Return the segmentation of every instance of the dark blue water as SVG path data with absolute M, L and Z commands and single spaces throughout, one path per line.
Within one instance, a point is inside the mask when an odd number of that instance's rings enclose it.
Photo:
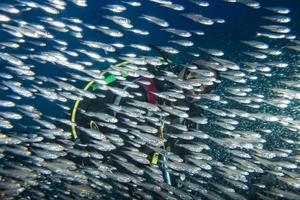
M 142 1 L 143 7 L 133 7 L 126 6 L 130 9 L 119 15 L 130 18 L 135 28 L 149 31 L 151 35 L 145 36 L 139 36 L 123 28 L 102 17 L 105 15 L 111 15 L 110 11 L 100 8 L 108 4 L 120 3 L 120 1 L 102 0 L 90 0 L 86 8 L 77 7 L 69 3 L 65 11 L 62 11 L 59 16 L 50 16 L 57 20 L 63 17 L 76 17 L 88 24 L 107 26 L 114 29 L 120 30 L 124 33 L 124 37 L 120 38 L 113 38 L 101 33 L 98 31 L 89 30 L 85 28 L 82 40 L 98 41 L 110 44 L 120 42 L 126 45 L 137 43 L 149 45 L 166 46 L 174 46 L 166 41 L 174 39 L 181 39 L 162 30 L 157 26 L 137 17 L 146 14 L 156 16 L 164 19 L 170 23 L 173 28 L 189 30 L 200 30 L 205 32 L 205 36 L 199 36 L 193 35 L 190 39 L 195 45 L 187 49 L 179 46 L 175 46 L 181 53 L 177 55 L 169 55 L 169 59 L 173 61 L 174 65 L 192 62 L 195 58 L 188 53 L 190 52 L 199 53 L 201 58 L 207 58 L 208 55 L 198 50 L 198 47 L 221 49 L 225 54 L 224 58 L 239 63 L 242 61 L 254 61 L 239 52 L 248 51 L 248 47 L 240 43 L 240 40 L 252 40 L 258 31 L 263 31 L 258 26 L 272 24 L 260 17 L 274 13 L 263 9 L 255 10 L 240 4 L 228 3 L 218 0 L 210 0 L 210 8 L 201 8 L 194 5 L 185 0 L 177 0 L 172 2 L 181 4 L 185 7 L 185 11 L 179 12 L 158 5 L 148 1 Z M 275 75 L 271 78 L 258 76 L 258 81 L 251 81 L 247 82 L 248 86 L 252 88 L 254 93 L 258 92 L 263 93 L 267 97 L 272 95 L 268 89 L 271 84 L 273 87 L 282 86 L 273 84 L 274 80 L 285 77 L 300 70 L 292 64 L 299 60 L 300 56 L 291 51 L 277 58 L 270 57 L 267 61 L 281 60 L 285 60 L 290 63 L 291 67 L 284 69 L 276 69 L 271 72 Z M 31 60 L 26 63 L 35 66 L 33 70 L 37 75 L 51 77 L 65 77 L 69 78 L 69 82 L 80 88 L 84 87 L 87 82 L 81 81 L 73 82 L 67 72 L 76 72 L 58 65 L 48 64 L 43 64 Z M 291 8 L 291 15 L 292 21 L 289 25 L 293 30 L 292 34 L 299 36 L 300 30 L 300 1 L 296 0 L 261 0 L 262 7 L 267 6 L 283 6 Z M 69 117 L 69 113 L 63 110 L 53 102 L 38 97 L 34 99 L 26 99 L 16 100 L 16 104 L 26 104 L 33 105 L 45 115 L 54 116 L 60 118 Z M 247 121 L 242 123 L 246 131 L 253 127 L 268 128 L 274 130 L 275 134 L 267 136 L 268 141 L 272 141 L 267 146 L 291 148 L 291 146 L 282 143 L 277 137 L 283 136 L 296 137 L 293 133 L 279 126 L 258 122 Z M 179 14 L 182 13 L 193 13 L 193 12 L 202 14 L 211 18 L 223 18 L 227 22 L 223 24 L 216 24 L 212 26 L 208 26 L 197 24 Z M 79 39 L 64 33 L 49 29 L 49 30 L 56 38 L 67 42 L 69 50 L 86 48 L 80 44 L 81 39 Z M 114 58 L 120 61 L 119 55 L 130 52 L 139 55 L 157 55 L 157 52 L 144 53 L 127 46 L 125 48 L 116 50 L 117 52 L 109 53 L 102 50 L 94 50 L 100 55 Z M 283 111 L 270 106 L 264 106 L 260 112 L 277 113 L 299 119 L 299 115 L 293 108 L 298 103 L 293 103 L 293 105 Z M 28 22 L 39 23 L 40 16 L 45 16 L 45 12 L 38 10 L 33 10 L 15 16 L 16 19 L 23 20 Z M 17 129 L 23 129 L 23 125 L 27 126 L 36 125 L 30 118 L 24 117 L 23 122 L 17 121 L 12 122 Z M 47 47 L 41 48 L 35 47 L 35 53 L 43 52 L 46 48 L 52 50 L 57 44 L 53 41 L 42 39 L 47 43 Z M 220 94 L 224 94 L 223 88 L 228 86 L 233 83 L 223 79 L 216 89 L 216 93 Z M 98 69 L 103 70 L 109 68 L 109 63 L 103 63 L 94 61 L 93 66 L 89 69 Z M 251 112 L 251 108 L 230 102 L 229 107 L 243 110 Z M 275 44 L 281 47 L 289 43 L 287 40 L 274 42 L 266 39 L 261 40 L 270 44 Z M 31 48 L 30 44 L 26 44 L 20 49 L 4 50 L 9 53 L 13 53 L 22 54 L 22 48 Z M 0 41 L 6 41 L 14 38 L 6 33 L 0 32 Z M 219 155 L 220 159 L 226 160 L 227 155 L 221 149 L 214 152 Z M 70 61 L 85 61 L 89 59 L 85 56 L 81 55 L 75 59 L 70 57 Z M 20 81 L 16 76 L 13 80 L 22 82 L 24 86 L 31 87 L 32 82 L 27 80 Z M 13 92 L 1 90 L 1 99 L 9 99 L 7 96 Z M 222 104 L 202 101 L 213 107 L 222 109 Z M 1 61 L 1 72 L 8 72 L 5 67 L 8 63 Z M 214 125 L 208 125 L 202 129 L 208 131 L 213 129 Z M 64 104 L 71 108 L 75 102 L 70 101 Z M 56 88 L 54 85 L 49 84 L 42 87 Z M 40 39 L 28 39 L 31 41 L 40 41 Z M 16 24 L 14 21 L 10 24 Z M 209 113 L 204 114 L 209 116 Z

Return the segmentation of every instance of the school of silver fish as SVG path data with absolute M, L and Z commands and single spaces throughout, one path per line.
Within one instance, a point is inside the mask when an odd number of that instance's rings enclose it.
M 229 6 L 243 6 L 248 12 L 269 13 L 261 16 L 262 24 L 252 33 L 253 37 L 239 41 L 243 51 L 239 51 L 239 59 L 232 58 L 221 48 L 202 46 L 193 38 L 208 37 L 202 29 L 212 29 L 219 24 L 228 23 L 222 16 L 213 17 L 205 16 L 202 11 L 215 5 L 213 0 L 138 0 L 106 1 L 106 5 L 96 8 L 103 16 L 87 22 L 80 18 L 83 14 L 74 10 L 84 10 L 91 5 L 88 0 L 13 0 L 0 2 L 0 31 L 3 36 L 0 40 L 0 94 L 0 199 L 187 199 L 207 199 L 211 200 L 232 199 L 236 200 L 251 199 L 286 199 L 295 200 L 300 199 L 299 149 L 300 113 L 299 103 L 300 97 L 300 57 L 300 40 L 290 24 L 294 20 L 289 16 L 293 12 L 299 12 L 299 8 L 277 7 L 267 7 L 255 0 L 219 0 Z M 192 59 L 200 59 L 207 68 L 218 72 L 220 76 L 216 78 L 210 70 L 199 69 L 195 64 L 179 63 L 200 74 L 202 78 L 189 80 L 181 80 L 178 74 L 166 69 L 167 61 L 158 57 L 152 46 L 144 42 L 145 38 L 160 37 L 156 34 L 166 35 L 170 38 L 156 48 L 171 56 L 189 55 Z M 95 118 L 99 130 L 82 127 L 71 121 L 70 115 L 75 101 L 100 98 L 107 111 L 93 112 L 78 111 L 86 116 Z M 139 77 L 158 80 L 169 86 L 165 90 L 152 93 L 163 103 L 153 104 L 138 100 L 140 88 L 150 83 Z M 168 170 L 176 185 L 167 184 L 164 179 L 161 159 L 157 165 L 152 164 L 148 154 L 142 150 L 146 147 L 166 157 Z M 185 91 L 199 92 L 199 86 L 210 85 L 217 83 L 215 91 L 197 96 L 188 95 Z M 172 18 L 165 17 L 165 12 L 170 12 L 180 20 L 188 20 L 184 27 L 172 27 Z M 74 140 L 71 130 L 72 125 L 90 141 L 86 143 Z M 126 102 L 120 105 L 105 101 L 106 93 L 112 93 Z M 119 83 L 119 88 L 105 83 L 104 76 L 108 72 L 114 75 Z M 92 79 L 99 84 L 97 88 L 100 92 L 94 93 L 82 87 Z M 174 152 L 162 147 L 171 138 L 177 141 L 175 145 L 178 151 Z M 164 12 L 138 12 L 146 5 L 150 5 Z M 164 139 L 157 136 L 162 125 L 160 120 L 164 118 Z M 132 82 L 123 77 L 124 72 L 139 81 Z M 99 37 L 92 41 L 87 35 L 91 32 Z M 180 103 L 188 98 L 194 98 L 189 105 Z M 159 76 L 150 72 L 149 68 L 159 69 Z M 123 41 L 123 37 L 131 37 L 131 45 Z M 120 68 L 116 64 L 125 61 L 130 63 Z M 199 109 L 196 114 L 190 115 L 191 107 Z M 198 12 L 189 12 L 188 6 L 195 8 Z M 200 28 L 197 30 L 188 28 L 189 24 Z M 295 56 L 286 58 L 286 54 Z M 63 123 L 65 128 L 57 126 Z M 101 66 L 109 67 L 106 71 Z M 288 75 L 282 72 L 288 70 Z

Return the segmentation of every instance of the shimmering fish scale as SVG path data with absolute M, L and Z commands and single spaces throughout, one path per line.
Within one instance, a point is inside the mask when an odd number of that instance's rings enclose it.
M 0 79 L 0 199 L 219 199 L 299 199 L 299 167 L 300 159 L 297 154 L 299 142 L 298 133 L 300 129 L 299 110 L 299 60 L 300 44 L 297 27 L 299 6 L 297 1 L 281 0 L 274 2 L 251 0 L 227 0 L 219 1 L 199 0 L 175 1 L 169 0 L 121 1 L 51 0 L 45 1 L 18 0 L 0 2 L 0 58 L 1 66 Z

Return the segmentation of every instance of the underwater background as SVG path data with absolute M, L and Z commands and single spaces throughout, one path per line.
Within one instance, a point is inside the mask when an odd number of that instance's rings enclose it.
M 70 34 L 53 29 L 49 25 L 44 24 L 45 28 L 54 35 L 54 39 L 66 42 L 69 50 L 87 48 L 80 43 L 85 40 L 92 41 L 99 41 L 107 44 L 120 43 L 125 44 L 125 48 L 117 48 L 113 53 L 100 49 L 94 51 L 103 57 L 116 59 L 116 63 L 91 59 L 83 53 L 76 57 L 69 57 L 69 62 L 86 61 L 92 62 L 92 66 L 85 66 L 90 70 L 107 70 L 113 64 L 122 62 L 121 56 L 130 53 L 138 56 L 161 56 L 155 51 L 144 52 L 129 46 L 134 43 L 138 44 L 159 46 L 176 45 L 168 43 L 169 40 L 181 39 L 180 37 L 165 31 L 155 24 L 149 23 L 138 17 L 143 14 L 155 16 L 165 20 L 170 23 L 172 27 L 185 30 L 202 30 L 204 35 L 193 35 L 187 39 L 194 43 L 192 47 L 176 46 L 179 54 L 168 54 L 168 59 L 172 61 L 174 72 L 178 72 L 182 68 L 181 64 L 187 64 L 197 59 L 210 59 L 211 55 L 199 50 L 199 47 L 217 49 L 225 53 L 222 58 L 232 61 L 243 68 L 243 62 L 281 62 L 288 63 L 288 67 L 282 68 L 272 68 L 270 77 L 260 73 L 246 73 L 246 77 L 251 74 L 256 76 L 255 81 L 248 77 L 246 83 L 241 84 L 225 78 L 221 78 L 213 93 L 226 100 L 226 88 L 242 85 L 253 90 L 248 95 L 253 97 L 257 94 L 263 95 L 266 100 L 273 98 L 277 93 L 269 88 L 291 89 L 280 80 L 290 80 L 299 81 L 299 52 L 284 48 L 294 40 L 284 39 L 280 40 L 257 37 L 257 33 L 263 31 L 259 26 L 272 24 L 261 17 L 273 14 L 268 10 L 262 7 L 288 7 L 292 12 L 288 15 L 292 20 L 288 24 L 292 35 L 299 36 L 300 30 L 300 0 L 260 0 L 261 9 L 254 9 L 239 3 L 230 3 L 220 0 L 209 0 L 209 7 L 199 7 L 187 0 L 172 0 L 172 2 L 184 6 L 184 11 L 176 11 L 147 0 L 140 1 L 143 5 L 139 7 L 131 7 L 122 1 L 104 0 L 89 0 L 86 7 L 77 6 L 68 0 L 65 9 L 60 11 L 59 15 L 49 15 L 55 20 L 61 20 L 65 18 L 75 17 L 82 20 L 86 25 L 105 26 L 122 31 L 124 37 L 113 37 L 94 30 L 89 29 L 82 25 L 84 31 L 80 39 Z M 279 157 L 267 162 L 276 162 L 287 161 L 296 164 L 296 168 L 286 170 L 294 174 L 290 177 L 298 183 L 295 187 L 278 180 L 272 165 L 266 168 L 267 173 L 251 173 L 247 178 L 247 191 L 236 187 L 234 191 L 247 199 L 298 199 L 299 195 L 299 157 L 297 161 L 293 158 L 299 156 L 299 127 L 289 129 L 280 123 L 275 123 L 263 120 L 250 120 L 239 116 L 234 119 L 239 122 L 238 131 L 271 130 L 266 133 L 260 133 L 265 142 L 262 147 L 270 152 L 279 149 L 291 150 L 288 157 Z M 70 100 L 57 103 L 56 99 L 48 99 L 38 95 L 34 98 L 17 98 L 11 95 L 16 95 L 14 90 L 7 89 L 1 77 L 0 100 L 12 101 L 17 105 L 31 105 L 42 114 L 44 120 L 51 121 L 49 117 L 60 119 L 70 119 L 75 101 Z M 287 107 L 281 108 L 262 102 L 260 107 L 255 109 L 244 104 L 229 100 L 227 104 L 203 98 L 198 103 L 218 110 L 235 109 L 251 113 L 265 113 L 269 115 L 280 116 L 291 118 L 296 121 L 300 120 L 299 109 L 299 97 L 291 99 Z M 64 77 L 63 81 L 80 89 L 84 88 L 88 81 L 76 80 L 70 73 L 93 79 L 82 72 L 58 64 L 54 62 L 41 62 L 37 59 L 25 59 L 28 66 L 33 66 L 34 76 L 51 78 Z M 64 190 L 64 182 L 76 185 L 82 185 L 74 180 L 63 180 L 51 183 L 51 175 L 29 186 L 25 184 L 25 192 L 12 194 L 17 199 L 39 199 L 38 195 L 34 191 L 39 190 L 45 194 L 39 197 L 46 199 L 68 199 L 62 191 L 50 190 L 44 188 L 40 185 L 50 185 Z M 7 53 L 13 55 L 37 55 L 46 51 L 57 51 L 62 45 L 52 39 L 38 38 L 31 38 L 27 41 L 46 42 L 46 46 L 35 46 L 30 42 L 21 43 L 21 48 L 1 48 L 1 53 Z M 138 35 L 103 17 L 112 13 L 109 9 L 101 9 L 109 4 L 122 4 L 128 8 L 124 13 L 117 14 L 130 19 L 134 27 L 149 31 L 150 35 Z M 240 40 L 259 40 L 266 43 L 274 48 L 284 50 L 280 56 L 270 56 L 262 61 L 241 53 L 250 50 L 249 46 L 242 44 Z M 9 120 L 13 128 L 0 128 L 0 132 L 11 137 L 20 133 L 25 134 L 35 134 L 39 132 L 36 126 L 46 127 L 38 123 L 28 115 L 23 115 L 21 120 Z M 205 153 L 225 165 L 232 165 L 232 155 L 227 151 L 229 146 L 223 146 L 210 139 L 203 142 L 211 148 Z M 213 168 L 209 172 L 213 178 L 203 179 L 202 188 L 213 191 L 225 199 L 239 199 L 241 196 L 230 196 L 223 192 L 218 193 L 218 189 L 210 183 L 218 183 L 225 187 L 229 185 L 217 169 Z M 214 123 L 220 116 L 214 114 L 207 109 L 199 109 L 199 115 L 204 116 L 209 119 L 209 123 L 200 126 L 200 130 L 216 138 L 223 138 L 219 131 L 220 127 Z M 85 198 L 96 199 L 143 199 L 143 197 L 120 195 L 123 191 L 120 186 L 113 186 L 112 192 L 104 192 L 104 196 L 94 198 L 88 195 L 76 196 L 76 192 L 81 191 L 70 188 L 71 198 L 83 199 Z M 43 17 L 50 17 L 42 9 L 33 9 L 14 15 L 9 18 L 38 24 Z M 4 155 L 1 159 L 0 179 L 5 183 L 7 174 L 4 169 L 17 168 L 12 163 L 22 163 L 23 159 L 9 153 L 5 154 L 5 146 L 0 152 Z M 182 13 L 200 13 L 206 17 L 224 19 L 226 23 L 216 23 L 212 26 L 202 25 L 182 16 Z M 12 80 L 20 82 L 24 88 L 32 88 L 33 83 L 38 86 L 38 80 L 22 74 L 13 74 Z M 184 192 L 192 194 L 192 199 L 219 199 L 211 195 L 204 196 L 201 192 L 188 189 Z M 0 32 L 0 42 L 12 41 L 16 38 L 7 32 L 2 31 L 3 25 Z M 275 196 L 276 190 L 264 193 L 266 187 L 257 187 L 258 184 L 266 185 L 268 191 L 277 187 L 284 191 L 293 193 Z M 11 74 L 12 70 L 6 67 L 11 64 L 1 58 L 1 73 Z M 26 8 L 23 1 L 2 1 L 1 3 L 11 4 L 21 8 Z M 19 112 L 15 107 L 6 107 L 0 106 L 0 112 Z M 57 87 L 49 82 L 43 81 L 42 87 L 56 91 Z M 148 193 L 153 195 L 153 199 L 169 199 L 165 197 L 152 191 Z M 77 163 L 81 163 L 82 157 L 70 159 Z M 53 1 L 35 1 L 40 4 L 48 4 Z M 9 24 L 17 26 L 21 23 L 13 20 Z M 287 143 L 282 138 L 292 140 L 296 143 Z M 22 185 L 24 179 L 17 177 L 18 182 Z M 114 185 L 115 180 L 107 180 L 108 184 Z M 243 149 L 243 151 L 251 154 L 252 149 Z M 186 199 L 182 196 L 176 195 L 175 199 Z M 199 54 L 196 58 L 191 52 Z M 23 165 L 30 169 L 29 163 Z M 259 196 L 258 193 L 263 193 L 265 197 Z M 107 103 L 104 97 L 101 103 Z M 64 110 L 61 105 L 70 108 Z M 19 145 L 12 145 L 8 148 L 13 148 Z M 1 185 L 1 191 L 7 189 Z M 86 166 L 79 166 L 82 171 Z M 71 131 L 70 127 L 64 131 Z M 120 193 L 113 193 L 119 189 Z M 299 92 L 298 86 L 295 90 Z M 29 148 L 30 144 L 24 146 Z M 118 154 L 117 150 L 113 151 Z

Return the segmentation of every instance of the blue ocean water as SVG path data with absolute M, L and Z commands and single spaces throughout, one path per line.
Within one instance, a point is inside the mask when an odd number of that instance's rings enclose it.
M 225 57 L 238 63 L 242 60 L 251 60 L 239 52 L 248 50 L 246 46 L 240 43 L 240 40 L 249 40 L 254 37 L 262 24 L 271 24 L 260 17 L 271 14 L 271 12 L 263 9 L 255 10 L 240 4 L 230 4 L 226 2 L 218 0 L 211 0 L 209 9 L 201 8 L 185 1 L 179 0 L 173 3 L 179 3 L 185 7 L 185 13 L 200 13 L 211 18 L 221 18 L 227 21 L 223 24 L 217 24 L 213 27 L 201 25 L 179 15 L 178 12 L 161 6 L 148 1 L 143 1 L 143 6 L 138 8 L 130 9 L 121 16 L 131 18 L 131 16 L 139 16 L 143 14 L 153 15 L 164 19 L 171 23 L 174 28 L 189 30 L 197 30 L 204 31 L 206 35 L 200 36 L 192 36 L 191 39 L 195 45 L 189 49 L 189 52 L 199 53 L 201 58 L 206 58 L 208 55 L 198 50 L 198 47 L 214 48 L 219 49 L 225 52 Z M 134 43 L 138 43 L 147 45 L 151 44 L 159 46 L 165 46 L 167 41 L 176 38 L 168 33 L 160 30 L 156 25 L 144 22 L 146 21 L 137 17 L 131 21 L 134 26 L 144 30 L 148 30 L 151 34 L 148 36 L 136 36 L 134 33 L 124 30 L 124 37 L 120 38 L 114 38 L 96 31 L 85 30 L 82 40 L 99 41 L 110 44 L 120 42 L 126 45 Z M 86 8 L 77 7 L 69 3 L 67 8 L 57 19 L 64 17 L 77 17 L 87 24 L 107 26 L 117 30 L 121 27 L 102 17 L 111 14 L 110 10 L 101 9 L 107 4 L 117 4 L 121 1 L 101 1 L 91 0 Z M 300 4 L 300 1 L 289 0 L 287 1 L 260 1 L 262 6 L 285 6 L 291 8 L 291 15 L 292 21 L 289 25 L 295 32 L 300 30 L 300 26 L 297 21 L 300 17 L 300 13 L 296 11 Z M 71 70 L 47 63 L 45 64 L 34 63 L 36 74 L 50 77 L 61 76 L 65 77 L 67 72 L 73 72 Z M 50 112 L 51 115 L 63 117 L 66 113 L 60 112 L 60 108 L 52 109 L 53 103 L 39 99 L 37 100 L 23 100 L 19 103 L 37 104 L 38 108 L 44 113 Z M 187 53 L 184 47 L 178 47 L 178 50 L 183 51 L 178 55 L 169 55 L 169 59 L 177 65 L 190 62 L 196 58 Z M 81 48 L 80 39 L 55 31 L 55 38 L 68 42 L 68 49 L 77 49 Z M 40 10 L 31 10 L 33 11 L 23 13 L 17 16 L 19 20 L 38 22 L 39 18 L 45 14 Z M 113 53 L 108 53 L 101 50 L 96 52 L 102 55 L 118 59 L 119 54 L 131 52 L 140 55 L 146 54 L 131 48 L 132 47 L 124 46 L 126 47 Z M 260 77 L 261 82 L 256 81 L 251 88 L 259 90 L 276 78 L 278 73 L 274 73 L 273 79 Z M 101 70 L 109 67 L 108 63 L 95 62 L 92 68 Z M 279 59 L 288 57 L 292 63 L 297 61 L 298 56 L 291 52 L 288 54 L 284 54 Z M 292 72 L 298 69 L 292 67 L 281 71 L 281 76 L 287 73 Z M 266 42 L 275 43 L 279 46 L 284 45 L 289 41 L 276 41 L 266 40 Z M 2 32 L 0 37 L 7 40 L 12 36 Z M 84 88 L 85 82 L 76 82 L 75 86 Z M 35 53 L 43 52 L 45 48 L 35 47 Z M 57 42 L 47 41 L 48 45 L 53 47 L 57 46 Z M 226 79 L 217 87 L 221 88 L 227 84 Z M 30 48 L 30 43 L 26 43 L 23 48 Z M 86 57 L 80 56 L 81 61 L 85 61 Z M 73 102 L 69 102 L 68 106 L 72 106 Z M 56 20 L 56 15 L 51 17 Z M 18 49 L 18 53 L 22 53 Z M 24 81 L 25 86 L 27 81 Z M 57 114 L 52 113 L 57 111 Z
M 243 51 L 246 47 L 238 41 L 253 38 L 259 29 L 259 25 L 268 23 L 260 17 L 271 13 L 262 9 L 256 10 L 246 7 L 240 4 L 229 4 L 225 2 L 217 0 L 210 1 L 211 6 L 207 9 L 202 9 L 190 3 L 183 1 L 173 2 L 184 5 L 189 12 L 199 12 L 200 9 L 203 15 L 213 18 L 224 18 L 227 22 L 223 24 L 217 24 L 214 28 L 202 26 L 187 19 L 179 17 L 176 11 L 162 7 L 147 1 L 143 2 L 144 6 L 136 9 L 132 9 L 124 14 L 125 17 L 136 16 L 143 14 L 149 14 L 164 18 L 171 23 L 173 27 L 190 30 L 201 30 L 205 32 L 205 36 L 195 36 L 191 39 L 196 45 L 190 49 L 197 51 L 197 47 L 203 47 L 218 48 L 224 51 L 227 57 L 233 60 L 239 60 L 237 53 Z M 84 34 L 84 39 L 92 40 L 99 40 L 108 43 L 112 43 L 121 41 L 125 44 L 137 43 L 146 44 L 165 45 L 166 41 L 171 39 L 169 34 L 158 30 L 157 26 L 146 22 L 142 19 L 136 18 L 132 23 L 137 27 L 151 31 L 151 36 L 137 37 L 132 32 L 125 32 L 125 36 L 121 39 L 113 38 L 95 31 L 91 31 Z M 61 13 L 61 17 L 77 17 L 87 23 L 95 25 L 104 25 L 118 29 L 119 27 L 108 20 L 103 18 L 103 15 L 109 15 L 111 12 L 100 8 L 107 4 L 120 3 L 120 1 L 95 1 L 91 0 L 85 9 L 69 5 L 66 11 Z M 299 30 L 299 23 L 297 23 L 300 13 L 296 11 L 300 4 L 299 1 L 290 0 L 286 1 L 261 1 L 261 6 L 285 6 L 295 10 L 291 14 L 292 22 L 290 26 L 294 31 Z M 41 67 L 37 66 L 37 74 L 57 75 L 64 73 L 63 69 L 56 70 L 55 66 L 48 67 L 46 64 Z M 25 13 L 18 16 L 19 19 L 31 21 L 35 21 L 45 13 L 39 10 L 32 10 L 29 15 Z M 68 42 L 71 49 L 80 47 L 79 43 L 77 38 L 68 37 L 56 31 L 55 38 L 64 40 Z M 194 57 L 182 54 L 169 57 L 177 63 L 190 62 Z M 96 68 L 100 69 L 107 68 L 107 64 L 97 64 Z M 12 37 L 2 32 L 1 38 L 6 39 Z M 49 45 L 55 45 L 54 43 L 49 41 Z M 111 57 L 119 56 L 112 54 Z M 124 51 L 128 51 L 125 47 Z M 200 56 L 208 56 L 204 54 Z
M 223 18 L 226 22 L 223 24 L 216 24 L 213 28 L 197 24 L 179 15 L 178 12 L 158 5 L 148 1 L 141 1 L 144 5 L 139 8 L 130 9 L 121 15 L 130 18 L 134 27 L 150 31 L 150 35 L 146 36 L 137 36 L 133 33 L 127 30 L 121 29 L 125 37 L 119 38 L 113 38 L 99 32 L 85 29 L 82 40 L 49 28 L 49 30 L 54 34 L 56 39 L 68 42 L 68 49 L 77 49 L 84 48 L 80 42 L 81 40 L 99 41 L 110 44 L 120 42 L 126 45 L 124 49 L 119 49 L 115 52 L 111 53 L 100 50 L 96 50 L 100 55 L 110 57 L 120 61 L 119 56 L 125 53 L 134 53 L 138 55 L 158 55 L 154 52 L 146 53 L 141 52 L 128 46 L 133 43 L 161 46 L 165 46 L 168 41 L 177 37 L 161 30 L 157 26 L 137 17 L 143 14 L 153 15 L 164 19 L 169 22 L 175 28 L 189 30 L 200 30 L 206 33 L 202 36 L 197 36 L 193 35 L 190 39 L 195 45 L 187 50 L 183 47 L 177 47 L 182 52 L 177 55 L 169 55 L 168 59 L 172 60 L 175 66 L 191 62 L 196 58 L 189 54 L 189 52 L 199 53 L 201 58 L 208 58 L 208 55 L 198 50 L 198 47 L 211 48 L 215 48 L 221 50 L 225 53 L 224 57 L 237 63 L 241 61 L 253 61 L 239 52 L 247 51 L 248 47 L 240 43 L 241 40 L 250 40 L 254 38 L 257 32 L 262 30 L 258 27 L 269 23 L 260 17 L 271 14 L 271 12 L 263 9 L 255 10 L 240 4 L 230 4 L 220 0 L 210 0 L 210 7 L 206 9 L 198 7 L 184 0 L 174 0 L 173 2 L 183 5 L 185 9 L 184 13 L 188 12 L 193 13 L 200 13 L 211 18 Z M 61 12 L 60 17 L 50 16 L 54 19 L 60 19 L 63 17 L 77 17 L 87 24 L 107 26 L 114 29 L 120 29 L 119 26 L 104 18 L 105 15 L 111 15 L 110 11 L 101 8 L 108 4 L 118 4 L 122 1 L 100 0 L 92 0 L 88 2 L 88 7 L 83 8 L 68 4 L 66 10 Z M 300 70 L 294 64 L 299 60 L 300 56 L 290 51 L 275 59 L 276 61 L 287 60 L 290 64 L 290 68 L 280 69 L 274 69 L 273 73 L 273 77 L 269 78 L 258 76 L 258 81 L 248 81 L 247 83 L 254 93 L 259 92 L 264 94 L 266 98 L 273 95 L 269 90 L 270 85 L 273 87 L 281 87 L 282 85 L 276 85 L 274 80 L 286 77 Z M 240 124 L 246 131 L 255 127 L 272 129 L 274 133 L 267 136 L 268 143 L 265 145 L 271 148 L 293 148 L 293 146 L 281 142 L 278 138 L 285 136 L 296 139 L 296 135 L 279 126 L 262 122 L 247 121 Z M 86 85 L 85 81 L 75 81 L 66 73 L 75 71 L 58 65 L 47 63 L 41 63 L 33 61 L 28 61 L 27 65 L 34 64 L 34 71 L 38 76 L 55 77 L 66 77 L 70 83 L 74 84 L 77 88 L 82 88 Z M 20 100 L 16 100 L 16 104 L 25 104 L 32 105 L 45 115 L 54 116 L 58 118 L 70 117 L 69 111 L 64 111 L 57 105 L 52 102 L 42 98 L 28 99 L 24 98 Z M 291 8 L 291 15 L 292 21 L 288 26 L 293 30 L 292 34 L 299 35 L 300 29 L 300 1 L 294 0 L 264 0 L 260 1 L 262 6 L 283 6 Z M 300 119 L 299 115 L 294 108 L 299 106 L 297 102 L 293 102 L 291 106 L 284 110 L 277 109 L 270 106 L 264 106 L 260 112 L 273 113 L 280 113 L 291 117 L 295 119 Z M 40 17 L 46 14 L 40 10 L 31 10 L 33 11 L 23 13 L 16 16 L 16 19 L 38 23 Z M 17 130 L 26 130 L 29 126 L 37 124 L 28 117 L 24 117 L 23 121 L 12 122 Z M 35 47 L 34 53 L 37 54 L 46 50 L 53 50 L 58 44 L 51 40 L 46 40 L 47 47 Z M 222 80 L 215 90 L 216 94 L 224 95 L 223 88 L 227 87 L 233 83 L 227 80 Z M 103 63 L 95 61 L 89 69 L 104 70 L 109 67 L 109 63 Z M 212 153 L 221 160 L 226 161 L 228 155 L 221 149 L 213 149 Z M 251 112 L 251 108 L 232 102 L 229 102 L 228 107 L 245 110 Z M 279 41 L 263 40 L 269 44 L 281 47 L 288 44 L 289 41 Z M 215 108 L 222 109 L 223 104 L 203 100 L 202 102 Z M 4 42 L 14 38 L 10 35 L 1 31 L 0 36 Z M 11 90 L 1 91 L 1 99 L 11 99 L 7 97 L 12 94 Z M 203 131 L 212 132 L 216 126 L 212 124 L 202 127 Z M 8 49 L 4 52 L 22 54 L 22 49 Z M 31 81 L 26 80 L 22 80 L 23 86 L 31 87 Z M 81 55 L 75 60 L 87 61 L 88 57 Z M 75 103 L 69 100 L 65 105 L 72 108 Z M 255 198 L 252 194 L 252 189 L 244 196 Z M 30 42 L 21 46 L 25 49 L 31 47 Z M 213 115 L 207 112 L 205 115 L 214 119 Z M 52 84 L 42 86 L 44 87 L 55 88 Z M 254 177 L 251 181 L 255 182 L 261 177 Z M 4 66 L 0 72 L 8 72 Z M 29 39 L 32 41 L 38 41 L 41 39 Z M 218 176 L 216 176 L 214 181 L 218 182 Z M 273 57 L 267 61 L 275 61 Z M 3 61 L 2 66 L 8 65 Z M 244 191 L 237 191 L 241 193 Z

